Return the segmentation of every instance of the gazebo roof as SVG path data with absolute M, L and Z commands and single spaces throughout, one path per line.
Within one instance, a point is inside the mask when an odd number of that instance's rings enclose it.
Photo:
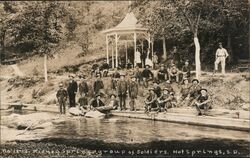
M 140 31 L 144 31 L 144 32 L 148 30 L 147 28 L 143 28 L 141 24 L 138 23 L 138 21 L 135 16 L 133 12 L 129 12 L 131 13 L 127 13 L 124 19 L 116 26 L 112 28 L 102 31 L 102 33 L 106 34 L 113 33 L 120 33 L 118 32 L 123 33 L 121 32 L 125 33 L 128 33 Z

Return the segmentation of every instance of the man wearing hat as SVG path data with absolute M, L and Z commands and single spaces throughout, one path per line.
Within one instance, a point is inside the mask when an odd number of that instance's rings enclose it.
M 109 76 L 108 75 L 109 69 L 110 68 L 109 64 L 108 64 L 106 59 L 105 59 L 102 64 L 100 68 L 101 72 L 102 72 L 102 76 L 105 77 Z
M 142 72 L 143 83 L 145 88 L 149 87 L 148 86 L 148 82 L 149 80 L 154 78 L 154 76 L 150 69 L 148 68 L 151 66 L 147 65 L 146 66 L 146 67 Z
M 147 89 L 149 90 L 149 93 L 147 97 L 146 96 L 145 105 L 145 113 L 147 113 L 151 111 L 158 111 L 159 109 L 159 107 L 157 103 L 157 96 L 154 92 L 153 90 L 155 89 L 152 88 Z
M 190 78 L 191 74 L 191 68 L 189 64 L 189 62 L 190 61 L 186 60 L 184 66 L 182 68 L 182 73 L 181 71 L 182 75 L 182 79 L 185 78 Z
M 118 100 L 116 98 L 116 94 L 112 93 L 111 95 L 110 93 L 110 100 L 108 105 L 114 108 L 112 109 L 114 110 L 118 109 L 119 103 L 118 105 Z
M 193 105 L 195 100 L 199 95 L 199 93 L 202 87 L 199 85 L 199 80 L 195 79 L 192 80 L 192 86 L 191 84 L 188 96 L 189 103 L 191 103 L 190 106 L 191 106 Z
M 98 75 L 97 76 L 93 86 L 94 91 L 95 95 L 99 94 L 101 89 L 105 88 L 104 87 L 103 81 L 102 80 L 100 74 Z
M 136 80 L 138 83 L 139 85 L 140 83 L 140 82 L 142 79 L 141 73 L 142 73 L 139 68 L 139 66 L 136 66 L 135 72 L 134 73 Z
M 136 77 L 134 74 L 131 78 L 131 82 L 129 84 L 129 93 L 130 101 L 129 106 L 130 104 L 130 110 L 133 111 L 135 110 L 135 99 L 137 98 L 138 92 L 138 87 L 139 87 L 137 82 L 136 81 Z
M 161 95 L 161 88 L 159 84 L 159 81 L 155 80 L 154 79 L 153 84 L 154 88 L 153 86 L 154 90 L 153 90 L 157 96 L 158 97 L 162 96 Z
M 188 98 L 191 85 L 190 84 L 188 78 L 183 78 L 183 85 L 182 83 L 180 94 L 181 92 L 181 99 L 180 97 L 181 101 L 181 103 L 177 106 L 187 106 L 188 102 L 187 103 Z
M 67 90 L 69 97 L 69 106 L 71 107 L 75 107 L 76 101 L 75 102 L 75 98 L 77 91 L 78 87 L 77 83 L 74 79 L 74 76 L 72 75 L 68 76 L 70 77 L 70 81 L 68 85 Z
M 56 94 L 57 99 L 59 104 L 60 114 L 65 114 L 66 110 L 65 111 L 66 107 L 65 109 L 68 93 L 67 95 L 67 91 L 63 88 L 63 84 L 59 84 L 59 89 Z
M 126 82 L 125 78 L 125 74 L 122 73 L 120 76 L 120 79 L 117 86 L 117 92 L 119 99 L 120 105 L 120 109 L 122 110 L 126 110 L 126 96 L 128 88 L 127 82 Z
M 172 81 L 173 79 L 178 83 L 179 82 L 179 78 L 180 72 L 178 68 L 177 68 L 175 64 L 171 64 L 170 68 L 168 70 L 169 80 Z
M 117 85 L 117 83 L 120 77 L 120 73 L 119 73 L 117 68 L 115 68 L 115 71 L 112 75 L 111 83 L 112 81 L 111 85 L 112 83 L 112 89 L 116 89 Z
M 97 107 L 105 106 L 105 105 L 101 99 L 101 94 L 97 94 L 96 93 L 95 98 L 93 98 L 90 102 L 90 109 L 92 110 L 96 108 Z
M 161 64 L 161 66 L 157 74 L 157 76 L 158 80 L 162 82 L 163 80 L 163 82 L 167 80 L 168 78 L 168 74 L 167 70 L 164 65 L 165 64 Z
M 171 101 L 175 100 L 174 99 L 173 92 L 171 92 L 167 89 L 169 88 L 164 88 L 163 91 L 162 95 L 157 99 L 158 104 L 160 109 L 166 112 L 168 108 L 170 108 L 172 106 Z
M 81 76 L 82 81 L 81 82 L 79 85 L 79 90 L 80 96 L 87 96 L 89 91 L 89 89 L 88 85 L 84 76 Z
M 208 104 L 212 101 L 209 98 L 208 94 L 207 93 L 207 89 L 203 88 L 199 91 L 200 93 L 200 94 L 197 99 L 196 99 L 194 104 L 198 113 L 198 115 L 202 115 L 205 114 L 206 111 L 207 113 L 208 109 L 211 109 L 211 106 Z M 204 113 L 202 113 L 201 109 L 204 109 Z
M 224 48 L 223 47 L 221 41 L 219 44 L 219 47 L 216 52 L 215 61 L 215 67 L 214 74 L 217 70 L 218 72 L 218 64 L 221 63 L 221 70 L 223 75 L 225 75 L 225 71 L 226 59 L 229 55 L 226 49 Z

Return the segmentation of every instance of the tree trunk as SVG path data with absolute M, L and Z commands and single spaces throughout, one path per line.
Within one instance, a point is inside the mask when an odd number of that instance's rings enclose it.
M 230 64 L 232 62 L 233 58 L 232 48 L 231 41 L 231 34 L 229 31 L 227 34 L 227 47 L 229 55 L 229 59 L 228 57 Z
M 196 73 L 196 78 L 199 79 L 201 74 L 201 70 L 200 55 L 200 45 L 199 40 L 196 32 L 194 35 L 195 52 L 195 59 Z
M 45 54 L 44 57 L 44 71 L 45 83 L 48 81 L 47 72 L 47 54 Z
M 162 57 L 164 62 L 165 60 L 166 62 L 167 57 L 166 46 L 166 40 L 164 36 L 163 38 L 163 57 Z

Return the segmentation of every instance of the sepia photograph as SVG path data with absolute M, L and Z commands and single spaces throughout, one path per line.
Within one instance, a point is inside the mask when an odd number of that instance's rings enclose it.
M 8 1 L 0 1 L 0 158 L 60 158 L 64 157 L 81 158 L 156 158 L 212 157 L 225 158 L 239 158 L 250 157 L 250 0 L 162 0 L 84 1 Z

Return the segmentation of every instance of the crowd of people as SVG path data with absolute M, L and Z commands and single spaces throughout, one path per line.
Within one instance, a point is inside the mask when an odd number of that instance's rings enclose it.
M 211 109 L 211 100 L 208 94 L 208 90 L 201 86 L 199 80 L 192 77 L 191 71 L 191 67 L 188 60 L 181 62 L 175 46 L 172 53 L 171 53 L 168 61 L 159 63 L 158 61 L 158 57 L 154 52 L 153 57 L 152 65 L 145 64 L 145 68 L 139 63 L 135 62 L 134 66 L 131 62 L 127 62 L 128 65 L 112 69 L 110 64 L 106 60 L 100 65 L 95 61 L 92 66 L 91 70 L 89 71 L 89 75 L 77 75 L 81 80 L 79 84 L 73 79 L 77 76 L 75 75 L 69 75 L 70 81 L 66 90 L 63 88 L 63 84 L 60 84 L 60 88 L 57 93 L 57 96 L 60 107 L 60 113 L 65 115 L 65 108 L 67 99 L 69 99 L 69 107 L 76 107 L 76 97 L 77 91 L 80 95 L 78 102 L 80 109 L 87 110 L 94 110 L 99 107 L 103 107 L 107 106 L 112 107 L 113 110 L 127 110 L 126 102 L 129 101 L 129 111 L 138 111 L 137 100 L 144 104 L 144 110 L 146 114 L 153 111 L 160 112 L 165 112 L 170 108 L 185 106 L 194 107 L 197 109 L 197 115 L 203 115 L 209 109 Z M 178 93 L 178 97 L 172 86 L 172 83 L 177 83 L 180 88 L 180 93 Z M 148 91 L 147 96 L 143 96 L 138 100 L 139 93 L 139 89 Z M 88 82 L 86 76 L 90 76 L 91 79 L 96 79 L 91 86 Z M 103 81 L 108 79 L 106 78 L 111 78 L 111 86 L 105 85 Z M 103 101 L 103 96 L 108 96 L 108 101 Z M 109 94 L 105 94 L 104 89 L 107 89 Z M 93 91 L 93 95 L 89 94 L 91 88 Z M 217 60 L 214 64 L 218 64 Z M 216 54 L 218 55 L 218 49 Z

